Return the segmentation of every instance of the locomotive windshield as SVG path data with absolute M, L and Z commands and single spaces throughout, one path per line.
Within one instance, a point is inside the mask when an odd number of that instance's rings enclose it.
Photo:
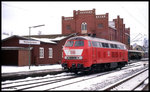
M 75 44 L 75 46 L 84 46 L 84 41 L 76 41 Z
M 75 45 L 73 40 L 69 41 L 66 41 L 68 42 L 64 45 L 67 47 L 72 47 L 73 45 L 74 44 L 75 47 L 84 46 L 84 41 L 82 40 L 76 40 L 75 43 Z
M 72 47 L 74 42 L 75 41 L 69 41 L 64 45 L 67 47 Z

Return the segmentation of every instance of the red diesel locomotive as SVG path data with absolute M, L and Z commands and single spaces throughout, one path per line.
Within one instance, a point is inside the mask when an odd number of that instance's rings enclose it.
M 128 51 L 125 45 L 125 44 L 115 41 L 111 41 L 103 39 L 93 37 L 85 36 L 75 36 L 77 37 L 73 37 L 67 40 L 63 48 L 63 51 L 62 67 L 64 67 L 64 69 L 68 69 L 70 72 L 74 72 L 76 73 L 79 71 L 87 71 L 91 70 L 93 71 L 99 69 L 97 70 L 109 69 L 116 68 L 120 68 L 124 66 L 128 61 Z

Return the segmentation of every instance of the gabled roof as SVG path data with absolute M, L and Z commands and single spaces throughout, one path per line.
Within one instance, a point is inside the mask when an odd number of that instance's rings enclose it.
M 16 35 L 14 35 L 7 38 L 1 40 L 4 41 L 11 39 L 15 37 L 24 39 L 25 40 L 29 40 L 29 37 L 25 37 Z M 40 39 L 35 39 L 31 38 L 31 40 L 34 40 L 43 42 L 48 43 L 57 44 L 57 43 L 50 40 Z
M 60 41 L 66 38 L 76 35 L 76 33 L 72 33 L 74 34 L 62 35 L 61 34 L 55 35 L 31 35 L 30 38 L 31 40 L 35 40 L 40 41 L 46 43 L 58 44 L 57 43 L 57 41 Z M 22 38 L 26 40 L 29 40 L 29 36 L 22 36 L 14 35 L 7 38 L 1 40 L 4 41 L 10 39 L 14 37 Z
M 12 36 L 7 37 L 1 40 L 4 41 L 15 37 L 20 38 L 24 38 L 22 39 L 30 40 L 28 38 L 21 36 L 16 35 L 12 35 Z
M 31 35 L 30 37 L 33 38 L 31 39 L 40 40 L 42 41 L 43 40 L 47 41 L 48 40 L 55 42 L 60 41 L 64 39 L 69 37 L 74 36 L 77 34 L 75 33 L 71 33 L 73 34 L 60 35 L 62 34 L 50 35 Z M 30 36 L 25 36 L 23 37 L 28 37 Z
M 45 38 L 53 40 L 61 40 L 67 37 L 69 37 L 77 34 L 75 33 L 71 33 L 73 34 L 68 34 L 64 35 L 60 34 L 50 35 L 31 35 L 30 37 L 35 38 Z M 30 36 L 23 36 L 25 37 L 29 37 Z

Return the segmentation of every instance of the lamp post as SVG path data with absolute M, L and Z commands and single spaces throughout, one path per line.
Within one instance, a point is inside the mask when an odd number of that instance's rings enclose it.
M 31 28 L 41 27 L 42 26 L 46 26 L 44 24 L 42 25 L 33 26 L 29 27 L 29 68 L 30 70 L 31 60 L 31 48 L 30 50 L 31 44 L 31 37 L 30 36 L 31 32 Z

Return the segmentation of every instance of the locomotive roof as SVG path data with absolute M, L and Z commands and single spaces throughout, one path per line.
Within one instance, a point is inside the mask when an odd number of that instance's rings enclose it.
M 93 37 L 87 36 L 74 36 L 76 37 L 72 37 L 67 40 L 72 40 L 83 39 L 87 40 L 96 41 L 107 43 L 115 44 L 126 45 L 122 43 L 117 41 L 112 41 L 100 38 Z

